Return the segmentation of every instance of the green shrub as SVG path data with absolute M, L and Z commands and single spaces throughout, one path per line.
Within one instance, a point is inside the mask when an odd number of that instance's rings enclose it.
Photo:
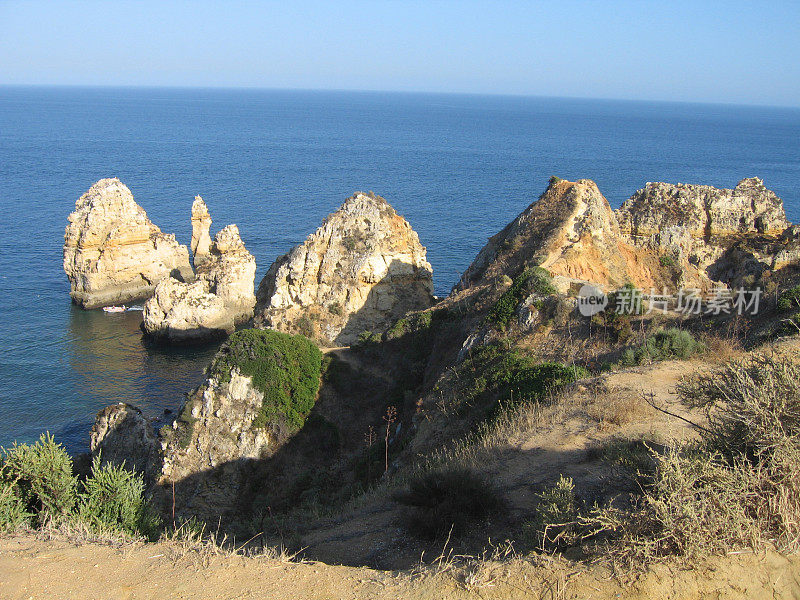
M 465 533 L 468 527 L 477 524 L 502 511 L 505 507 L 504 500 L 494 485 L 483 475 L 473 470 L 465 468 L 434 470 L 412 478 L 406 491 L 395 494 L 394 500 L 410 508 L 405 524 L 416 535 L 430 539 L 446 536 L 451 532 L 456 536 Z
M 547 296 L 558 293 L 552 284 L 552 279 L 547 271 L 539 267 L 525 269 L 514 281 L 511 286 L 501 296 L 490 310 L 488 316 L 488 321 L 502 329 L 506 329 L 513 318 L 517 307 L 524 298 L 531 293 L 535 293 L 541 296 Z
M 13 531 L 28 519 L 31 515 L 25 511 L 25 506 L 21 499 L 15 492 L 13 483 L 0 481 L 0 533 L 8 531 Z
M 222 347 L 209 368 L 209 375 L 218 377 L 221 382 L 229 381 L 232 369 L 237 368 L 242 375 L 251 377 L 254 387 L 265 395 L 261 410 L 253 423 L 253 427 L 264 427 L 280 420 L 292 429 L 300 429 L 315 403 L 321 379 L 322 363 L 322 354 L 313 342 L 301 335 L 291 335 L 271 330 L 246 329 L 234 333 Z
M 636 348 L 629 348 L 624 351 L 621 360 L 622 364 L 628 365 L 641 364 L 647 361 L 656 361 L 676 358 L 685 359 L 695 354 L 704 352 L 706 348 L 704 344 L 694 338 L 690 332 L 674 328 L 659 331 L 647 337 L 643 345 Z
M 35 524 L 40 525 L 51 518 L 57 520 L 66 516 L 73 508 L 76 498 L 76 478 L 72 473 L 72 460 L 61 445 L 56 443 L 49 434 L 42 434 L 39 440 L 32 445 L 25 444 L 15 445 L 9 450 L 4 450 L 0 470 L 2 485 L 4 511 L 9 515 L 10 522 L 17 520 L 24 514 L 34 516 Z
M 76 514 L 79 520 L 94 528 L 103 529 L 107 528 L 124 532 L 131 535 L 142 535 L 153 538 L 159 529 L 160 521 L 144 498 L 144 482 L 142 476 L 110 463 L 101 466 L 100 455 L 93 458 L 90 476 L 82 484 L 82 491 L 79 495 Z
M 334 302 L 329 304 L 327 308 L 330 314 L 337 316 L 342 316 L 343 312 L 340 302 Z
M 788 310 L 792 308 L 800 307 L 800 284 L 781 293 L 778 299 L 777 305 L 780 310 Z
M 675 259 L 672 255 L 661 255 L 659 258 L 659 262 L 662 267 L 674 267 L 678 265 Z
M 542 549 L 549 548 L 573 541 L 570 534 L 576 525 L 576 521 L 579 515 L 579 503 L 574 491 L 574 483 L 572 479 L 561 475 L 556 483 L 536 495 L 536 504 L 532 518 L 523 525 L 523 537 Z

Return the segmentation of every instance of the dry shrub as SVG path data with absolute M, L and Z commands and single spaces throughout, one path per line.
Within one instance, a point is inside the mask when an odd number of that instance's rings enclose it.
M 609 550 L 617 555 L 642 558 L 670 555 L 690 556 L 702 552 L 726 552 L 742 548 L 762 549 L 772 545 L 783 551 L 797 551 L 800 547 L 800 368 L 785 357 L 758 355 L 729 363 L 719 370 L 705 373 L 683 382 L 678 388 L 682 401 L 689 406 L 703 408 L 708 418 L 707 424 L 699 427 L 700 441 L 656 455 L 656 470 L 652 482 L 627 510 L 607 508 L 585 517 L 600 528 L 617 535 Z
M 723 363 L 734 359 L 740 355 L 743 349 L 741 343 L 738 338 L 727 336 L 721 336 L 713 334 L 704 334 L 701 339 L 706 348 L 707 358 L 717 363 Z

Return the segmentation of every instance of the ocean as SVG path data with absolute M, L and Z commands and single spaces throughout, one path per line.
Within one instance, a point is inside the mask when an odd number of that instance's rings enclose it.
M 356 190 L 382 194 L 411 223 L 428 249 L 437 294 L 445 295 L 485 242 L 543 192 L 550 176 L 593 179 L 615 208 L 648 181 L 699 183 L 731 188 L 743 177 L 758 176 L 783 199 L 790 221 L 800 218 L 800 115 L 799 109 L 547 98 L 390 93 L 180 89 L 45 88 L 0 87 L 0 316 L 4 333 L 0 367 L 0 445 L 31 441 L 47 430 L 71 452 L 86 451 L 94 414 L 105 405 L 123 400 L 166 422 L 196 384 L 217 348 L 164 349 L 146 344 L 139 329 L 141 312 L 117 314 L 80 310 L 70 305 L 68 282 L 62 268 L 63 233 L 76 199 L 100 178 L 119 176 L 156 224 L 188 245 L 190 237 L 190 206 L 195 195 L 204 196 L 213 218 L 212 233 L 234 222 L 258 264 L 256 285 L 274 259 L 301 241 Z

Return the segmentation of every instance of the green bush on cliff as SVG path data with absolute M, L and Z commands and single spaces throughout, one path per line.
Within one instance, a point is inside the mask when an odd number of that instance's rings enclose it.
M 552 284 L 552 280 L 549 273 L 541 267 L 526 268 L 513 282 L 511 286 L 505 291 L 489 311 L 488 320 L 503 330 L 507 328 L 513 318 L 518 305 L 529 293 L 535 293 L 541 296 L 547 296 L 557 293 Z
M 100 529 L 106 528 L 121 531 L 131 535 L 141 534 L 153 538 L 158 533 L 160 522 L 154 511 L 144 499 L 144 481 L 141 475 L 127 470 L 123 467 L 107 463 L 101 466 L 100 455 L 93 457 L 91 475 L 82 484 L 83 491 L 79 494 L 76 515 L 78 519 L 93 528 Z
M 695 354 L 703 352 L 706 348 L 704 344 L 696 339 L 690 332 L 676 328 L 667 328 L 647 337 L 643 345 L 637 348 L 627 348 L 623 354 L 621 362 L 626 365 L 637 365 L 649 361 L 655 361 L 673 359 L 686 359 Z
M 788 310 L 792 308 L 800 307 L 800 285 L 798 285 L 785 291 L 780 294 L 777 304 L 780 310 Z
M 50 520 L 58 520 L 68 515 L 75 505 L 77 480 L 72 473 L 72 460 L 61 445 L 56 443 L 50 434 L 42 434 L 39 440 L 32 445 L 24 444 L 15 445 L 9 450 L 4 450 L 0 465 L 0 511 L 4 522 L 0 523 L 0 528 L 10 528 L 25 520 L 31 519 L 33 525 L 40 525 Z
M 232 368 L 237 368 L 242 375 L 251 377 L 254 387 L 264 394 L 263 406 L 253 423 L 253 427 L 264 427 L 272 423 L 281 421 L 293 429 L 299 429 L 314 405 L 320 384 L 322 367 L 322 354 L 313 342 L 300 335 L 292 335 L 270 330 L 246 329 L 233 334 L 220 350 L 209 369 L 209 375 L 217 377 L 223 383 L 230 380 Z
M 459 384 L 456 395 L 463 410 L 468 410 L 472 407 L 483 407 L 487 412 L 486 416 L 490 417 L 499 406 L 524 401 L 542 401 L 565 386 L 588 375 L 587 371 L 579 366 L 570 366 L 552 362 L 539 363 L 534 358 L 526 356 L 517 351 L 507 349 L 501 344 L 492 344 L 477 348 L 471 351 L 468 359 L 461 364 L 457 372 Z

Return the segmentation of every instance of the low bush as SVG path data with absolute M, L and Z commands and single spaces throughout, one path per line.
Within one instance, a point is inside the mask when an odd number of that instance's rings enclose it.
M 42 434 L 39 440 L 32 445 L 24 444 L 15 445 L 9 450 L 4 450 L 0 465 L 0 484 L 2 497 L 3 527 L 8 527 L 28 518 L 32 519 L 32 524 L 40 525 L 49 520 L 58 520 L 68 515 L 75 505 L 77 480 L 72 471 L 72 460 L 61 445 L 56 443 L 50 434 Z
M 770 547 L 789 552 L 800 550 L 800 368 L 783 356 L 756 356 L 729 363 L 717 371 L 701 374 L 681 384 L 678 389 L 682 401 L 688 406 L 705 410 L 708 423 L 698 427 L 699 441 L 654 455 L 656 466 L 652 480 L 629 510 L 606 509 L 595 514 L 595 523 L 618 536 L 608 550 L 613 553 L 642 558 L 670 555 L 688 556 L 703 552 L 728 552 L 744 548 L 758 550 Z
M 546 270 L 540 267 L 526 269 L 514 279 L 512 284 L 500 297 L 490 310 L 487 318 L 489 322 L 504 330 L 508 327 L 516 312 L 517 307 L 524 298 L 532 293 L 542 296 L 547 296 L 558 293 L 552 284 L 552 278 Z
M 536 494 L 536 505 L 531 519 L 523 525 L 523 537 L 530 543 L 541 549 L 552 549 L 558 546 L 572 544 L 579 514 L 579 502 L 574 491 L 574 483 L 572 479 L 561 475 L 555 484 Z
M 229 381 L 232 369 L 236 367 L 242 375 L 251 377 L 254 386 L 265 395 L 261 410 L 253 423 L 253 427 L 264 427 L 276 421 L 282 421 L 291 429 L 300 429 L 315 403 L 321 379 L 322 365 L 322 354 L 315 344 L 303 336 L 287 334 L 271 330 L 246 329 L 234 333 L 222 347 L 209 368 L 209 375 L 218 377 L 222 382 Z
M 112 529 L 132 535 L 143 535 L 152 539 L 159 532 L 160 520 L 144 498 L 144 481 L 141 475 L 127 470 L 122 466 L 118 466 L 108 463 L 101 465 L 100 455 L 93 458 L 90 476 L 81 485 L 83 490 L 79 493 L 76 515 L 79 520 L 96 529 Z
M 572 382 L 588 376 L 588 372 L 581 366 L 570 366 L 552 362 L 538 363 L 534 358 L 526 356 L 517 351 L 510 350 L 500 343 L 482 346 L 473 350 L 457 371 L 459 387 L 456 393 L 461 403 L 465 405 L 507 405 L 511 402 L 532 401 L 542 400 Z
M 411 508 L 404 522 L 408 529 L 418 536 L 429 539 L 446 536 L 451 532 L 456 536 L 465 533 L 468 527 L 479 523 L 504 510 L 505 502 L 500 493 L 487 477 L 471 469 L 465 468 L 439 469 L 416 476 L 410 481 L 407 491 L 395 493 L 394 500 Z
M 629 348 L 624 351 L 621 362 L 626 365 L 632 365 L 641 364 L 648 361 L 656 361 L 676 358 L 684 359 L 705 351 L 705 345 L 694 337 L 690 332 L 674 328 L 668 328 L 647 337 L 641 346 L 634 348 Z
M 780 310 L 788 310 L 800 307 L 800 284 L 783 292 L 779 295 L 777 305 Z

